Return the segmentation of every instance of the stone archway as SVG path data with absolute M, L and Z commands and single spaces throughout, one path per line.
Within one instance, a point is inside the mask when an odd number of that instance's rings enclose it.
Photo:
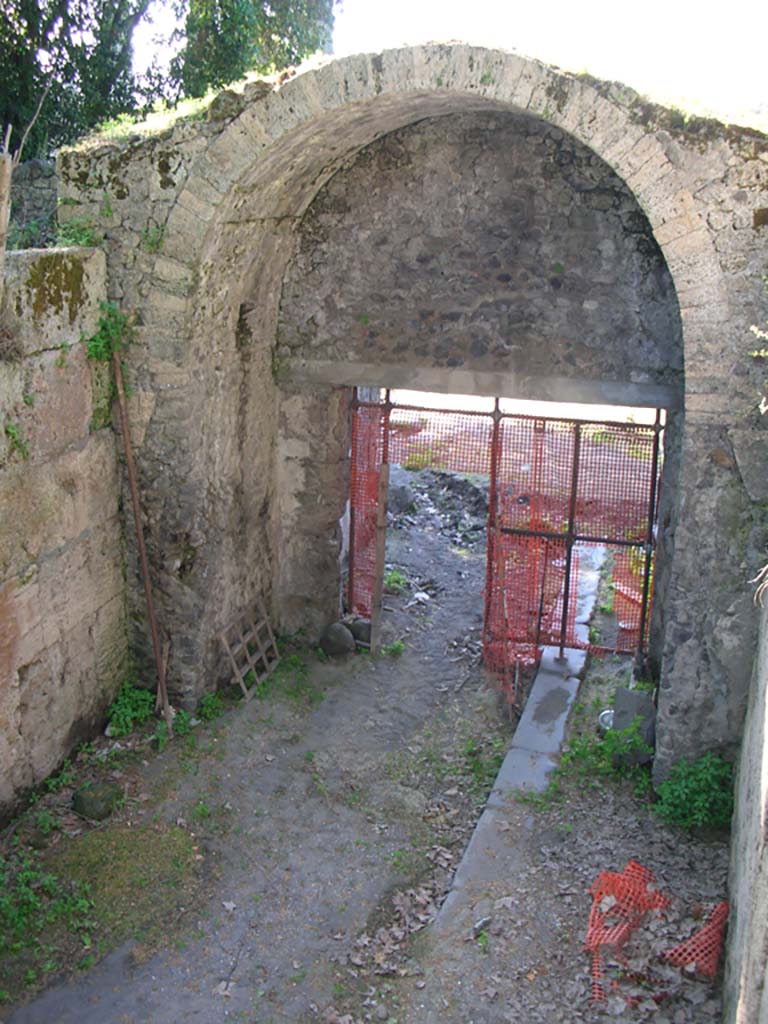
M 731 536 L 745 525 L 749 502 L 732 453 L 734 388 L 722 368 L 735 362 L 737 331 L 702 192 L 677 140 L 653 123 L 653 116 L 612 89 L 509 54 L 460 45 L 419 47 L 337 61 L 289 81 L 278 91 L 255 86 L 223 131 L 179 134 L 182 156 L 154 147 L 158 186 L 176 191 L 163 207 L 163 254 L 122 274 L 121 291 L 141 308 L 146 358 L 142 371 L 154 404 L 142 458 L 157 573 L 166 599 L 166 616 L 179 636 L 170 675 L 178 690 L 192 696 L 207 685 L 216 663 L 215 631 L 253 590 L 272 591 L 284 537 L 299 517 L 311 517 L 316 536 L 332 544 L 333 500 L 302 508 L 285 476 L 318 471 L 338 482 L 342 459 L 328 455 L 311 469 L 311 445 L 316 434 L 337 438 L 340 453 L 345 413 L 343 394 L 329 390 L 309 404 L 292 397 L 280 403 L 273 375 L 280 296 L 297 226 L 322 187 L 350 157 L 373 141 L 422 119 L 476 112 L 518 112 L 550 124 L 583 145 L 614 170 L 646 216 L 668 269 L 679 304 L 685 359 L 685 432 L 679 481 L 675 556 L 671 571 L 660 712 L 659 771 L 678 755 L 735 741 L 741 723 L 754 628 L 742 579 L 743 552 L 732 547 Z M 127 267 L 128 236 L 111 252 L 111 268 Z M 98 188 L 71 173 L 73 193 Z M 707 181 L 720 173 L 712 164 Z

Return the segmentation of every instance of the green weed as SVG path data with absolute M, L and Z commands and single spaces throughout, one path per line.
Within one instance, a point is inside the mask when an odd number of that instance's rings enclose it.
M 652 754 L 651 748 L 645 743 L 640 733 L 640 716 L 625 730 L 608 729 L 603 738 L 588 735 L 575 737 L 562 756 L 558 772 L 567 772 L 586 779 L 603 778 L 613 776 L 636 776 L 639 767 L 631 759 L 636 755 Z
M 226 709 L 224 701 L 219 693 L 205 694 L 201 700 L 197 710 L 197 714 L 200 719 L 209 723 L 222 715 Z
M 101 302 L 100 307 L 101 313 L 96 330 L 92 336 L 80 339 L 85 343 L 88 358 L 93 361 L 104 362 L 109 362 L 114 353 L 122 351 L 134 338 L 135 330 L 131 318 L 120 311 L 116 304 L 112 302 Z
M 165 229 L 164 225 L 147 226 L 141 233 L 140 245 L 143 250 L 148 253 L 153 254 L 160 252 L 164 241 Z
M 505 755 L 503 740 L 498 739 L 492 742 L 490 751 L 485 750 L 479 741 L 471 738 L 466 741 L 463 750 L 463 758 L 477 788 L 483 790 L 490 789 L 495 780 Z
M 399 656 L 403 654 L 405 650 L 405 642 L 399 639 L 381 647 L 381 653 L 385 655 L 395 656 Z
M 0 855 L 0 956 L 30 948 L 41 948 L 41 935 L 46 934 L 55 923 L 63 922 L 70 931 L 85 933 L 90 926 L 91 902 L 85 887 L 64 882 L 53 873 L 45 871 L 31 856 L 13 853 L 8 860 Z
M 138 727 L 146 722 L 153 715 L 155 707 L 155 697 L 153 693 L 145 689 L 137 687 L 128 681 L 125 681 L 112 704 L 107 711 L 111 735 L 117 737 L 128 735 Z
M 16 454 L 23 460 L 29 459 L 29 446 L 24 439 L 21 430 L 18 425 L 12 422 L 7 422 L 4 427 L 4 431 L 9 443 L 9 452 L 11 455 Z
M 408 582 L 406 576 L 399 570 L 393 567 L 385 575 L 383 580 L 384 588 L 394 594 L 401 593 L 407 586 Z
M 727 828 L 730 824 L 733 808 L 733 776 L 731 764 L 714 754 L 708 753 L 692 763 L 685 761 L 678 762 L 657 789 L 659 799 L 653 808 L 666 821 L 689 830 L 695 827 Z
M 45 780 L 44 787 L 49 792 L 57 792 L 73 784 L 74 780 L 74 772 L 71 760 L 66 759 L 61 769 L 56 773 L 50 776 Z
M 47 809 L 42 808 L 34 814 L 32 819 L 34 827 L 44 836 L 48 836 L 54 829 L 58 828 L 58 819 Z
M 212 814 L 211 809 L 207 802 L 201 799 L 195 805 L 192 810 L 191 815 L 192 819 L 197 822 L 202 822 L 208 820 Z
M 58 226 L 57 235 L 57 244 L 64 246 L 74 246 L 91 247 L 100 244 L 103 239 L 91 221 L 86 218 L 74 218 Z

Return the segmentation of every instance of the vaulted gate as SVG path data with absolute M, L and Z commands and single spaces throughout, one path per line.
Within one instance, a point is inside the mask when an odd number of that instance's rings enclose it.
M 491 671 L 507 676 L 517 663 L 537 662 L 544 645 L 630 652 L 644 650 L 647 641 L 654 566 L 655 526 L 662 447 L 661 413 L 652 425 L 531 416 L 501 412 L 498 399 L 492 412 L 440 410 L 391 403 L 388 391 L 381 402 L 353 402 L 348 608 L 355 614 L 372 618 L 376 640 L 383 570 L 386 487 L 390 462 L 412 469 L 432 468 L 487 476 L 489 484 L 487 559 L 483 636 L 484 662 Z M 603 569 L 607 598 L 617 622 L 616 635 L 608 645 L 591 635 L 580 603 L 581 559 L 594 567 L 596 552 Z

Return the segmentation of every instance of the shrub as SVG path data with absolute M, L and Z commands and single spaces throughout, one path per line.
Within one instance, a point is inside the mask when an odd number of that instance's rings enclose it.
M 658 787 L 659 802 L 654 806 L 660 816 L 666 821 L 686 829 L 697 827 L 729 828 L 733 807 L 733 776 L 731 764 L 716 755 L 708 753 L 692 763 L 685 761 L 678 762 L 672 769 L 668 777 Z
M 145 722 L 153 715 L 155 707 L 155 695 L 150 691 L 137 687 L 128 681 L 124 681 L 114 701 L 107 712 L 111 735 L 118 737 L 127 735 Z

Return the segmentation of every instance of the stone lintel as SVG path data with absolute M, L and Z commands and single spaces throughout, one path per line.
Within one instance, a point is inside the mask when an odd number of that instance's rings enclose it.
M 360 363 L 296 362 L 289 364 L 282 381 L 293 387 L 314 387 L 318 385 L 343 386 L 371 386 L 413 389 L 450 394 L 506 397 L 544 401 L 601 404 L 677 409 L 681 406 L 682 396 L 675 387 L 648 383 L 523 376 L 502 372 L 480 372 L 468 370 Z

